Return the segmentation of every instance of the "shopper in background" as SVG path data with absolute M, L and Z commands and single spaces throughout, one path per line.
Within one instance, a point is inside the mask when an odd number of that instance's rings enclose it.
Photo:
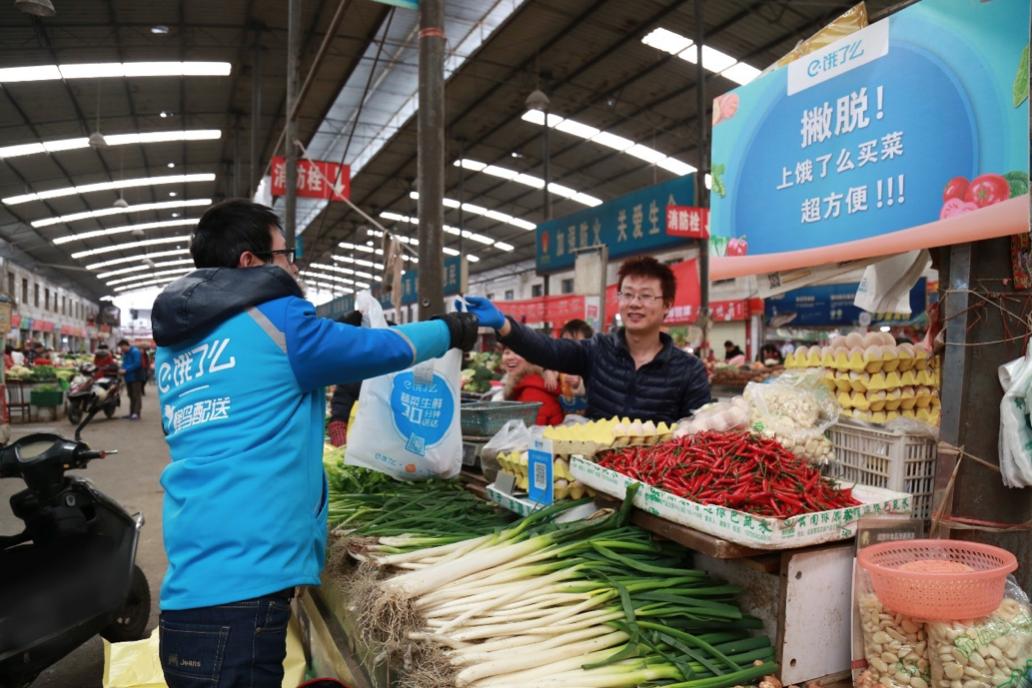
M 744 360 L 745 354 L 739 346 L 730 340 L 724 342 L 725 360 L 730 363 L 734 359 L 740 357 Z
M 525 402 L 540 402 L 535 423 L 539 425 L 556 425 L 562 422 L 564 414 L 560 405 L 557 391 L 548 389 L 543 378 L 543 369 L 532 364 L 506 346 L 502 351 L 501 365 L 505 375 L 503 383 L 503 399 L 508 401 Z
M 345 446 L 347 439 L 347 429 L 354 406 L 358 400 L 361 388 L 361 381 L 356 381 L 336 384 L 331 399 L 331 418 L 327 428 L 327 433 L 331 444 L 336 447 Z M 338 318 L 337 322 L 356 327 L 360 327 L 362 320 L 362 313 L 356 310 Z
M 33 360 L 33 366 L 53 366 L 54 364 L 50 351 L 44 347 L 42 343 L 37 343 L 35 349 L 35 356 Z
M 44 358 L 46 355 L 45 350 L 42 343 L 38 342 L 33 342 L 26 347 L 26 359 L 28 367 L 37 365 L 37 359 Z
M 239 198 L 212 205 L 199 220 L 189 246 L 197 270 L 169 285 L 156 299 L 152 315 L 158 390 L 171 461 L 162 474 L 164 543 L 169 562 L 160 597 L 160 658 L 169 688 L 280 688 L 290 605 L 296 586 L 319 584 L 327 536 L 327 484 L 322 462 L 325 409 L 324 386 L 387 374 L 444 354 L 451 348 L 471 349 L 477 337 L 478 320 L 469 314 L 452 313 L 435 320 L 382 329 L 356 328 L 318 317 L 298 284 L 293 250 L 287 248 L 279 218 L 267 207 Z
M 536 333 L 506 317 L 487 298 L 466 296 L 466 305 L 483 325 L 497 329 L 501 342 L 535 364 L 584 378 L 588 404 L 587 416 L 591 418 L 627 417 L 658 422 L 675 422 L 710 401 L 710 389 L 705 368 L 698 359 L 677 349 L 669 335 L 662 332 L 663 321 L 673 302 L 677 282 L 670 268 L 651 257 L 636 257 L 623 262 L 619 270 L 618 292 L 620 315 L 624 325 L 613 334 L 597 334 L 589 340 L 554 339 Z
M 582 376 L 559 373 L 559 387 L 560 393 L 559 402 L 565 414 L 572 414 L 583 415 L 587 409 L 587 395 Z M 594 335 L 593 329 L 586 321 L 579 319 L 573 319 L 565 323 L 560 333 L 560 338 L 578 341 L 591 339 Z
M 776 344 L 770 343 L 766 343 L 762 348 L 760 353 L 757 359 L 759 363 L 778 365 L 783 365 L 784 361 L 782 354 Z
M 24 353 L 20 351 L 16 348 L 12 347 L 11 355 L 14 365 L 21 366 L 25 366 L 25 357 Z
M 126 418 L 133 420 L 139 420 L 142 406 L 142 389 L 146 376 L 143 366 L 141 352 L 126 339 L 121 339 L 117 345 L 121 354 L 121 372 L 124 376 L 130 400 L 130 413 Z
M 146 396 L 146 387 L 150 372 L 151 362 L 151 358 L 148 350 L 145 346 L 139 349 L 141 362 L 141 381 L 140 390 L 141 396 Z
M 14 366 L 15 364 L 13 356 L 14 350 L 11 345 L 6 345 L 4 352 L 4 369 L 8 370 Z

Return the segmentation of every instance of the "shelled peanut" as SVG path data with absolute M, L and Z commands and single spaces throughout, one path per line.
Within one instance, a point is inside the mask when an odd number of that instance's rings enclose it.
M 1032 659 L 1032 617 L 1028 606 L 1012 598 L 1006 598 L 991 616 L 975 621 L 951 622 L 932 622 L 927 625 L 931 663 L 932 688 L 988 688 L 1004 685 L 1027 670 Z
M 910 618 L 885 610 L 873 591 L 860 595 L 859 605 L 865 652 L 868 667 L 857 680 L 857 688 L 899 688 L 906 686 L 913 688 L 930 688 L 930 667 L 927 655 L 927 638 L 922 624 Z

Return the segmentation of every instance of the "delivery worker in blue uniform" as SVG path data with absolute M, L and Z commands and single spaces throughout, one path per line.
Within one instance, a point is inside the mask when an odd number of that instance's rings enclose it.
M 163 425 L 172 458 L 162 475 L 164 542 L 169 564 L 161 591 L 160 657 L 169 688 L 280 688 L 290 599 L 296 586 L 318 584 L 327 534 L 327 488 L 322 464 L 325 385 L 350 382 L 403 369 L 457 347 L 471 349 L 479 326 L 474 315 L 453 313 L 431 321 L 383 329 L 356 328 L 317 317 L 296 279 L 292 250 L 287 249 L 278 217 L 267 207 L 245 200 L 230 200 L 208 208 L 193 233 L 190 250 L 197 270 L 169 285 L 155 300 L 152 318 L 157 350 L 155 368 Z

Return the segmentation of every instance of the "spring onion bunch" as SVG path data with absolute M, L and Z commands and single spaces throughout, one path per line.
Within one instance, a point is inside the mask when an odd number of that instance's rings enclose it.
M 620 511 L 570 523 L 556 523 L 555 517 L 572 505 L 560 502 L 497 532 L 418 549 L 370 553 L 368 559 L 393 575 L 383 579 L 363 610 L 363 624 L 377 637 L 405 638 L 423 647 L 416 655 L 426 657 L 430 646 L 436 654 L 434 664 L 445 668 L 425 680 L 426 685 L 466 688 L 627 688 L 644 684 L 685 688 L 727 688 L 777 671 L 770 640 L 750 634 L 761 626 L 759 620 L 743 614 L 734 601 L 740 590 L 685 566 L 683 551 L 653 542 L 645 531 L 625 525 L 631 498 Z M 406 628 L 382 628 L 394 624 Z

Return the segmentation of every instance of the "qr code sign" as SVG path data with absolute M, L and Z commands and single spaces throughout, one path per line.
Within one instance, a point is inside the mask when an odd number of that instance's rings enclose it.
M 535 489 L 544 490 L 547 486 L 547 470 L 545 464 L 541 463 L 536 463 L 534 466 L 534 474 L 533 478 Z

